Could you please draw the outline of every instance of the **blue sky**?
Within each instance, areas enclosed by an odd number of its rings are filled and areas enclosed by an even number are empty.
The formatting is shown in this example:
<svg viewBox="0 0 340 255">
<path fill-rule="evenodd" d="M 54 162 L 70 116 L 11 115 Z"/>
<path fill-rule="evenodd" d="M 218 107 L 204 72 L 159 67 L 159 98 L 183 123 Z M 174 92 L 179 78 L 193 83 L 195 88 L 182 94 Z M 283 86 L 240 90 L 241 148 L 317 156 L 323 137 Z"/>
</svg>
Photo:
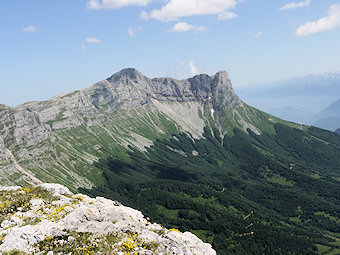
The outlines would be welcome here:
<svg viewBox="0 0 340 255">
<path fill-rule="evenodd" d="M 0 103 L 12 106 L 32 100 L 45 100 L 57 94 L 87 87 L 127 67 L 135 67 L 148 77 L 168 76 L 178 78 L 186 78 L 198 73 L 206 73 L 211 75 L 220 70 L 227 70 L 235 87 L 285 78 L 332 71 L 340 72 L 340 0 L 139 0 L 1 0 L 0 6 Z"/>
</svg>

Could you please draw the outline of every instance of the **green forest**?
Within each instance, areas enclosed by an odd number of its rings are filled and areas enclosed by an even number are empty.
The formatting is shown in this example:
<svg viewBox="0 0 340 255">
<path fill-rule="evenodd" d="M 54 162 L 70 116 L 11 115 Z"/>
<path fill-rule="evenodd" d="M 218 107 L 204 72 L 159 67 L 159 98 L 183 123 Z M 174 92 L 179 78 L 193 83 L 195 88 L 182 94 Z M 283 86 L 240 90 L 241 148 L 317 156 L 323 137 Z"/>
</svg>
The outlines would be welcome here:
<svg viewBox="0 0 340 255">
<path fill-rule="evenodd" d="M 182 231 L 191 231 L 204 241 L 210 243 L 219 254 L 340 254 L 340 136 L 335 133 L 312 127 L 307 130 L 296 129 L 282 124 L 275 124 L 275 134 L 265 133 L 258 135 L 235 128 L 232 134 L 223 136 L 216 127 L 206 127 L 203 139 L 195 139 L 186 133 L 173 134 L 171 139 L 158 140 L 145 152 L 141 152 L 131 147 L 127 161 L 114 155 L 96 162 L 95 166 L 102 171 L 106 184 L 89 190 L 79 190 L 93 196 L 102 196 L 119 201 L 125 205 L 140 210 L 153 221 L 160 223 L 169 228 L 177 228 Z"/>
</svg>

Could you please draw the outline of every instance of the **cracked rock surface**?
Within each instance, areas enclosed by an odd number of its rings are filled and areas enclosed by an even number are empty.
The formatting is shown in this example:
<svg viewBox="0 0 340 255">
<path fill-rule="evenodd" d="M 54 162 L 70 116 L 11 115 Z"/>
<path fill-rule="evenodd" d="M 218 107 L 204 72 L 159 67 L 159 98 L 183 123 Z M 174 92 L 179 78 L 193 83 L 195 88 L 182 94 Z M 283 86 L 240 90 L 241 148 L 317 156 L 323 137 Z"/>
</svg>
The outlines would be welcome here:
<svg viewBox="0 0 340 255">
<path fill-rule="evenodd" d="M 166 229 L 158 224 L 149 222 L 140 211 L 124 206 L 118 202 L 101 197 L 91 198 L 82 194 L 73 195 L 67 188 L 59 184 L 49 184 L 45 183 L 29 188 L 25 188 L 6 186 L 0 187 L 0 211 L 1 215 L 0 240 L 0 252 L 18 250 L 28 254 L 164 254 L 198 254 L 212 255 L 216 253 L 209 244 L 205 243 L 192 233 L 188 232 L 182 233 L 176 229 Z"/>
</svg>

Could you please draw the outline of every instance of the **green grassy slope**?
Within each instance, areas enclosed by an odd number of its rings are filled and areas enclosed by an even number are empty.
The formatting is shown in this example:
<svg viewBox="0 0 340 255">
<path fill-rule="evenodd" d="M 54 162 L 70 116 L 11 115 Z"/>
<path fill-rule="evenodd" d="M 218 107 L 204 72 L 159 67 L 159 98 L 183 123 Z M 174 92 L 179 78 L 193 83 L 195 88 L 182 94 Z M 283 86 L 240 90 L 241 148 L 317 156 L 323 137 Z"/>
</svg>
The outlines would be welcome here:
<svg viewBox="0 0 340 255">
<path fill-rule="evenodd" d="M 139 137 L 145 137 L 150 144 L 157 138 L 170 138 L 170 134 L 178 131 L 178 126 L 170 119 L 165 115 L 160 112 L 151 111 L 147 108 L 140 107 L 135 109 L 127 110 L 107 111 L 103 109 L 91 118 L 79 116 L 85 124 L 83 125 L 53 130 L 50 138 L 37 144 L 24 147 L 28 151 L 33 151 L 41 149 L 44 152 L 37 155 L 34 161 L 25 159 L 18 159 L 18 163 L 24 168 L 29 170 L 34 173 L 36 177 L 46 182 L 57 182 L 67 186 L 73 191 L 80 186 L 86 186 L 88 182 L 98 185 L 104 182 L 100 170 L 93 166 L 93 162 L 101 158 L 105 158 L 113 154 L 124 160 L 128 159 L 126 144 L 142 144 L 138 147 L 143 148 L 143 144 L 139 141 Z M 18 150 L 23 148 L 23 145 L 10 148 L 15 156 Z M 95 121 L 98 124 L 87 124 Z M 16 183 L 18 184 L 25 185 L 24 183 Z M 6 144 L 10 147 L 10 143 Z"/>
<path fill-rule="evenodd" d="M 258 116 L 253 121 L 263 120 L 263 126 L 256 126 L 265 131 L 260 136 L 248 130 L 249 134 L 235 127 L 221 139 L 221 128 L 212 121 L 210 127 L 206 128 L 203 139 L 195 139 L 185 133 L 175 134 L 170 138 L 158 139 L 144 154 L 132 147 L 128 157 L 124 159 L 114 154 L 97 162 L 94 166 L 103 171 L 104 183 L 91 190 L 81 190 L 93 195 L 101 195 L 115 199 L 142 211 L 152 219 L 169 227 L 177 227 L 183 231 L 190 230 L 212 244 L 219 254 L 327 254 L 336 252 L 339 247 L 340 217 L 339 202 L 340 187 L 339 183 L 340 171 L 340 137 L 333 133 L 312 127 L 300 129 L 299 125 L 283 122 L 274 124 L 275 120 L 265 121 L 271 117 L 254 110 Z"/>
</svg>

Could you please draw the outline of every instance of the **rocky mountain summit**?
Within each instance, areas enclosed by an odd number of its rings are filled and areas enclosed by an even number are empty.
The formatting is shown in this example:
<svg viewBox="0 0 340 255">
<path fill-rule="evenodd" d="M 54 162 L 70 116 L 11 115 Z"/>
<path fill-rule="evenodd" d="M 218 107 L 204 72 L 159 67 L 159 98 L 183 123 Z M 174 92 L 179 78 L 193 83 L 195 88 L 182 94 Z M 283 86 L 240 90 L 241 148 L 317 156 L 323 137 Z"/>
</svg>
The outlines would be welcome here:
<svg viewBox="0 0 340 255">
<path fill-rule="evenodd" d="M 92 166 L 99 159 L 118 153 L 126 153 L 131 147 L 143 151 L 154 143 L 156 138 L 170 138 L 171 134 L 182 132 L 186 132 L 194 138 L 201 138 L 205 127 L 213 125 L 217 127 L 222 135 L 232 132 L 234 127 L 239 127 L 245 131 L 249 130 L 260 135 L 263 123 L 267 123 L 268 119 L 263 120 L 256 117 L 257 111 L 243 103 L 234 92 L 226 71 L 221 71 L 212 76 L 201 74 L 189 79 L 179 80 L 168 78 L 157 78 L 151 79 L 144 76 L 136 70 L 131 68 L 120 71 L 107 79 L 99 82 L 86 89 L 56 96 L 47 101 L 26 103 L 13 108 L 0 104 L 0 184 L 6 185 L 13 184 L 23 185 L 40 183 L 40 181 L 61 183 L 73 189 L 80 187 L 91 188 L 95 183 L 100 172 Z"/>
<path fill-rule="evenodd" d="M 192 78 L 184 80 L 178 80 L 170 78 L 160 78 L 150 79 L 144 76 L 136 69 L 128 68 L 117 73 L 105 80 L 96 84 L 89 89 L 93 103 L 97 108 L 101 102 L 110 103 L 111 108 L 115 109 L 120 105 L 127 108 L 131 108 L 132 106 L 141 105 L 152 102 L 152 100 L 163 101 L 192 102 L 199 102 L 203 104 L 209 104 L 214 107 L 222 106 L 229 107 L 242 103 L 234 92 L 226 71 L 221 71 L 212 76 L 204 74 L 197 75 Z"/>
<path fill-rule="evenodd" d="M 67 188 L 61 185 L 44 183 L 30 188 L 22 188 L 18 186 L 0 186 L 0 219 L 1 223 L 0 234 L 0 252 L 20 251 L 29 254 L 165 254 L 193 254 L 212 255 L 216 253 L 209 244 L 204 243 L 194 235 L 189 232 L 182 233 L 176 229 L 166 229 L 155 223 L 151 223 L 143 216 L 141 212 L 122 205 L 118 202 L 99 197 L 91 198 L 82 194 L 73 195 Z"/>
</svg>

